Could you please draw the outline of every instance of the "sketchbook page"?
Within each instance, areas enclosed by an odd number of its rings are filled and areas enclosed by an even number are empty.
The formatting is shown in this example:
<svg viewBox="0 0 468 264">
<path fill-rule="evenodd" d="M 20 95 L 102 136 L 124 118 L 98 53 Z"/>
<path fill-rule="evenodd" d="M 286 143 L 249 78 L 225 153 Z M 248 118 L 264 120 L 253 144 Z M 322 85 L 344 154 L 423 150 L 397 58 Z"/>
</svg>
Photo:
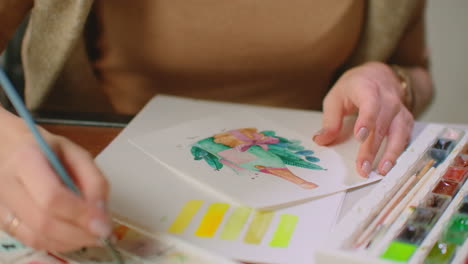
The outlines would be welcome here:
<svg viewBox="0 0 468 264">
<path fill-rule="evenodd" d="M 347 171 L 343 157 L 331 147 L 318 146 L 309 138 L 305 138 L 295 132 L 247 111 L 238 111 L 234 113 L 226 113 L 208 118 L 185 123 L 174 127 L 154 132 L 131 140 L 140 149 L 190 183 L 240 204 L 261 209 L 271 209 L 306 201 L 312 198 L 341 191 L 377 180 L 379 178 L 363 178 Z"/>
<path fill-rule="evenodd" d="M 280 263 L 313 264 L 313 251 L 328 237 L 335 222 L 336 216 L 343 198 L 344 194 L 335 194 L 299 205 L 273 211 L 256 211 L 251 208 L 235 204 L 227 200 L 221 200 L 198 189 L 183 183 L 182 179 L 174 175 L 157 163 L 152 162 L 144 163 L 136 163 L 141 171 L 140 176 L 146 176 L 145 171 L 152 171 L 148 175 L 153 179 L 144 182 L 145 188 L 138 189 L 141 202 L 135 201 L 130 197 L 122 197 L 131 209 L 121 210 L 127 212 L 134 211 L 129 215 L 136 221 L 155 230 L 175 236 L 186 242 L 226 257 L 252 263 Z M 140 184 L 131 184 L 134 193 Z M 143 157 L 133 156 L 145 161 L 144 153 L 139 153 Z M 151 166 L 152 170 L 147 170 L 147 166 Z"/>
<path fill-rule="evenodd" d="M 174 203 L 176 211 L 166 217 L 164 221 L 160 223 L 161 229 L 186 241 L 214 251 L 224 256 L 228 256 L 234 259 L 251 263 L 285 263 L 308 264 L 313 263 L 313 252 L 330 234 L 333 224 L 337 207 L 340 203 L 336 196 L 328 196 L 319 200 L 279 210 L 269 211 L 255 210 L 251 208 L 232 204 L 214 199 L 197 200 L 195 195 L 193 200 L 181 200 Z"/>
<path fill-rule="evenodd" d="M 101 154 L 97 158 L 97 163 L 108 179 L 111 184 L 112 190 L 110 194 L 110 207 L 113 211 L 130 219 L 139 224 L 155 230 L 167 231 L 186 203 L 193 200 L 202 200 L 204 208 L 208 208 L 211 203 L 221 202 L 230 204 L 231 211 L 238 207 L 229 200 L 224 200 L 186 184 L 183 179 L 174 175 L 164 167 L 129 143 L 128 140 L 157 130 L 173 126 L 179 123 L 207 116 L 221 109 L 238 109 L 239 105 L 225 104 L 163 96 L 158 96 L 151 101 Z M 235 242 L 219 239 L 217 234 L 214 238 L 201 238 L 187 231 L 177 235 L 173 234 L 189 243 L 193 243 L 209 251 L 216 252 L 224 256 L 238 259 L 247 260 L 252 263 L 282 263 L 313 264 L 313 252 L 324 239 L 330 234 L 329 230 L 333 227 L 340 206 L 345 193 L 338 193 L 297 206 L 277 211 L 273 221 L 279 221 L 282 213 L 298 216 L 296 228 L 287 248 L 274 248 L 267 245 L 272 241 L 265 236 L 261 245 L 244 243 L 242 235 Z M 260 114 L 280 118 L 276 122 L 281 121 L 285 112 L 287 116 L 294 114 L 298 119 L 288 121 L 288 127 L 297 130 L 303 130 L 312 133 L 312 129 L 308 128 L 308 123 L 298 121 L 314 119 L 314 112 L 259 107 L 243 106 Z M 271 237 L 276 232 L 276 224 L 272 224 L 268 230 Z M 188 228 L 194 229 L 199 226 L 199 222 L 191 220 Z M 199 218 L 207 211 L 200 207 Z M 225 212 L 226 222 L 231 213 Z M 159 190 L 171 191 L 170 195 Z M 224 230 L 224 224 L 218 230 Z M 249 227 L 245 226 L 243 233 Z"/>
<path fill-rule="evenodd" d="M 313 264 L 313 251 L 329 236 L 345 193 L 335 194 L 299 205 L 260 215 L 253 210 L 236 204 L 229 200 L 225 200 L 189 184 L 127 142 L 112 145 L 112 154 L 109 160 L 103 155 L 99 164 L 112 183 L 111 202 L 112 210 L 149 229 L 168 233 L 184 241 L 228 258 L 254 263 L 282 263 Z"/>
</svg>

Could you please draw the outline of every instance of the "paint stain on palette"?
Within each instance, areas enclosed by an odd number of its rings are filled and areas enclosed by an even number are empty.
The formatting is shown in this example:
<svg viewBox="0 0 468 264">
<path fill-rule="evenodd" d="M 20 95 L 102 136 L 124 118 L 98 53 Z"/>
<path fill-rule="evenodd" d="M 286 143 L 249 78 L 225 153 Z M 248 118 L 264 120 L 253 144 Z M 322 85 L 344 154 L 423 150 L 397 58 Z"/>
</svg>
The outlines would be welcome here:
<svg viewBox="0 0 468 264">
<path fill-rule="evenodd" d="M 54 255 L 49 253 L 40 252 L 21 259 L 14 263 L 17 264 L 71 264 L 70 262 L 66 260 Z"/>
<path fill-rule="evenodd" d="M 84 264 L 117 264 L 117 262 L 106 248 L 95 247 L 91 248 L 86 248 L 63 255 L 64 258 L 71 261 Z M 123 256 L 125 263 L 132 264 L 137 264 L 141 263 L 128 257 L 124 255 Z"/>
<path fill-rule="evenodd" d="M 169 253 L 172 249 L 172 247 L 166 243 L 162 243 L 155 238 L 147 235 L 134 229 L 122 224 L 116 223 L 114 226 L 114 234 L 117 239 L 116 246 L 120 249 L 130 254 L 146 260 L 152 260 L 160 257 Z"/>
</svg>

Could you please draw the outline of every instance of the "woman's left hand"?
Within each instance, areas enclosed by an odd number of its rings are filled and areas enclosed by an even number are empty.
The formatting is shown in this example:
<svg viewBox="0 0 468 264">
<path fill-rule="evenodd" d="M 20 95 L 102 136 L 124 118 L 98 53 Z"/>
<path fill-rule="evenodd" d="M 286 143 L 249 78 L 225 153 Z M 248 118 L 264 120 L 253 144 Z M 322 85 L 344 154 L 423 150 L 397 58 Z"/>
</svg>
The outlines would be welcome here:
<svg viewBox="0 0 468 264">
<path fill-rule="evenodd" d="M 387 137 L 387 142 L 382 157 L 377 166 L 378 172 L 384 175 L 395 165 L 395 161 L 405 148 L 409 141 L 414 123 L 414 119 L 412 114 L 403 103 L 403 92 L 400 80 L 390 66 L 379 62 L 370 62 L 351 69 L 344 73 L 332 88 L 325 98 L 323 104 L 323 128 L 314 136 L 314 140 L 317 144 L 324 145 L 332 144 L 337 138 L 341 130 L 344 117 L 348 115 L 358 114 L 354 127 L 354 135 L 361 143 L 356 162 L 358 172 L 366 178 L 371 171 L 373 162 L 384 138 Z"/>
</svg>

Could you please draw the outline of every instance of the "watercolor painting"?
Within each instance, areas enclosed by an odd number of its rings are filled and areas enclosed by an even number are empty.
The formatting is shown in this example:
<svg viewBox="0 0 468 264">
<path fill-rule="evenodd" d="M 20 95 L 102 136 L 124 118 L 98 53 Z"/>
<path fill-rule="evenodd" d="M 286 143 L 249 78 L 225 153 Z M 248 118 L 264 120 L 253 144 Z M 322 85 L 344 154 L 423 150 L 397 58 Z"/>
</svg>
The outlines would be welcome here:
<svg viewBox="0 0 468 264">
<path fill-rule="evenodd" d="M 182 177 L 185 182 L 230 203 L 265 210 L 272 210 L 300 203 L 314 198 L 361 185 L 366 182 L 376 181 L 372 178 L 364 179 L 355 172 L 355 162 L 348 163 L 342 155 L 332 147 L 317 145 L 311 138 L 313 131 L 301 131 L 301 134 L 251 113 L 236 112 L 223 114 L 183 123 L 165 129 L 153 131 L 128 140 L 132 144 L 156 162 L 155 167 L 161 166 L 175 176 Z M 347 168 L 350 163 L 353 169 Z"/>
<path fill-rule="evenodd" d="M 287 166 L 293 166 L 313 170 L 326 170 L 317 163 L 321 160 L 314 156 L 314 151 L 305 149 L 299 140 L 290 140 L 284 137 L 279 136 L 275 131 L 271 130 L 263 131 L 259 132 L 257 128 L 241 128 L 227 131 L 223 133 L 219 133 L 207 138 L 200 140 L 193 144 L 190 150 L 195 160 L 203 160 L 211 167 L 216 170 L 221 170 L 226 166 L 236 171 L 248 170 L 273 175 L 295 184 L 305 189 L 313 189 L 318 187 L 318 185 L 302 178 L 293 173 Z"/>
</svg>

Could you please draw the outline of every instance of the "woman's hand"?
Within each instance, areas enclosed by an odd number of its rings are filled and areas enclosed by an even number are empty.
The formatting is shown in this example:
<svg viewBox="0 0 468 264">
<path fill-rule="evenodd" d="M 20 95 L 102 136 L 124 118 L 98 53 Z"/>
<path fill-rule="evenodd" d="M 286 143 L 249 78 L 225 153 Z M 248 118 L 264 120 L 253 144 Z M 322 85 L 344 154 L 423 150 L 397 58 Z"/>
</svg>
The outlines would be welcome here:
<svg viewBox="0 0 468 264">
<path fill-rule="evenodd" d="M 370 62 L 346 71 L 326 96 L 323 105 L 324 109 L 323 128 L 314 136 L 314 140 L 317 144 L 326 145 L 333 143 L 337 138 L 342 127 L 343 119 L 346 115 L 358 114 L 354 127 L 354 135 L 361 143 L 356 162 L 358 172 L 366 178 L 371 171 L 374 160 L 383 140 L 387 136 L 387 142 L 382 157 L 377 166 L 379 172 L 384 176 L 395 165 L 395 161 L 405 148 L 409 141 L 414 122 L 413 115 L 403 103 L 403 93 L 400 80 L 390 66 L 377 62 Z"/>
<path fill-rule="evenodd" d="M 0 156 L 0 228 L 18 239 L 28 246 L 36 249 L 61 252 L 78 249 L 84 246 L 94 246 L 99 245 L 99 238 L 109 236 L 111 231 L 110 218 L 106 209 L 106 203 L 108 192 L 108 185 L 104 177 L 95 165 L 91 156 L 81 148 L 65 138 L 59 137 L 42 130 L 41 132 L 58 156 L 81 191 L 81 197 L 69 190 L 61 181 L 39 148 L 32 135 L 26 133 L 11 137 L 9 142 L 4 142 Z"/>
</svg>

